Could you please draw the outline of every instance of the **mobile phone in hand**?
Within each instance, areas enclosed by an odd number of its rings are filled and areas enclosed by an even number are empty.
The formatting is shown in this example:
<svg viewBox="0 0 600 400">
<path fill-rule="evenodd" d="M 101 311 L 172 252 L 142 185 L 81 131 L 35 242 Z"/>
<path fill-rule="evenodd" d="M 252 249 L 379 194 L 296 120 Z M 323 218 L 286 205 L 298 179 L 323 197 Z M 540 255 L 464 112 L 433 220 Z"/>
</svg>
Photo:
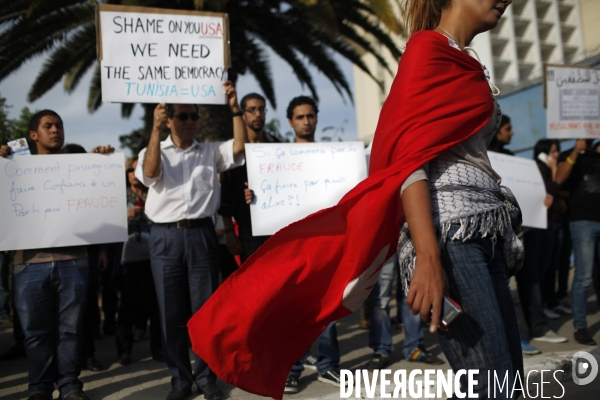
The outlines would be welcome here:
<svg viewBox="0 0 600 400">
<path fill-rule="evenodd" d="M 446 327 L 450 327 L 462 314 L 462 309 L 460 305 L 455 301 L 447 296 L 444 296 L 442 322 Z"/>
</svg>

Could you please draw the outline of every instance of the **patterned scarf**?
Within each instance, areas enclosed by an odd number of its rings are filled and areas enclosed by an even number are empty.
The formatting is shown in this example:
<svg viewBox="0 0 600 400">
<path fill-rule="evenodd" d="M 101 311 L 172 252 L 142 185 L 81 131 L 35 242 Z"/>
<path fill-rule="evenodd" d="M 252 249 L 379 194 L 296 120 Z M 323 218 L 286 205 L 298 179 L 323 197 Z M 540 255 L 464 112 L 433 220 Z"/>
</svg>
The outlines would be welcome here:
<svg viewBox="0 0 600 400">
<path fill-rule="evenodd" d="M 523 261 L 523 247 L 515 232 L 519 232 L 522 221 L 520 208 L 512 192 L 507 188 L 496 183 L 493 178 L 479 169 L 469 164 L 436 159 L 429 163 L 429 182 L 433 212 L 433 219 L 440 244 L 445 242 L 452 225 L 460 226 L 459 230 L 449 239 L 466 241 L 479 234 L 483 237 L 489 237 L 495 242 L 499 237 L 502 242 L 507 274 L 509 278 L 521 268 Z M 407 293 L 415 266 L 416 254 L 406 221 L 400 231 L 397 252 L 400 264 L 400 273 L 404 291 Z"/>
</svg>

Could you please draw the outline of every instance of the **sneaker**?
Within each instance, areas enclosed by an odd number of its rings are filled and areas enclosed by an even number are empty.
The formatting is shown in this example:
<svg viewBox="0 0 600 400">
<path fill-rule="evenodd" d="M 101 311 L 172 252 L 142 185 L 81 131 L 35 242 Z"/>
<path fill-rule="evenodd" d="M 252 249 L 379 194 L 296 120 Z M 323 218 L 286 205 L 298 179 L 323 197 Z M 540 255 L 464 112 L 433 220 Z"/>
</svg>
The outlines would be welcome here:
<svg viewBox="0 0 600 400">
<path fill-rule="evenodd" d="M 340 373 L 334 370 L 331 370 L 319 375 L 318 376 L 318 381 L 326 383 L 328 383 L 335 386 L 340 387 Z M 347 386 L 348 382 L 346 382 Z"/>
<path fill-rule="evenodd" d="M 596 346 L 597 344 L 594 339 L 593 339 L 589 333 L 587 328 L 581 328 L 574 332 L 574 337 L 577 342 L 581 344 L 593 346 Z"/>
<path fill-rule="evenodd" d="M 221 390 L 215 383 L 211 382 L 210 382 L 198 388 L 199 393 L 200 393 L 204 394 L 204 398 L 207 400 L 221 400 L 223 397 Z"/>
<path fill-rule="evenodd" d="M 548 309 L 549 308 L 544 308 L 543 311 L 544 315 L 549 319 L 556 319 L 560 318 L 560 314 L 557 313 L 552 310 Z"/>
<path fill-rule="evenodd" d="M 102 364 L 94 357 L 87 357 L 85 361 L 83 366 L 83 370 L 84 369 L 97 372 L 102 370 L 104 369 Z"/>
<path fill-rule="evenodd" d="M 76 392 L 71 394 L 70 394 L 64 399 L 67 400 L 90 400 L 89 397 L 82 392 Z"/>
<path fill-rule="evenodd" d="M 317 368 L 317 358 L 311 354 L 310 354 L 300 360 L 302 361 L 301 362 L 305 368 L 315 370 L 316 372 Z"/>
<path fill-rule="evenodd" d="M 563 315 L 567 316 L 572 315 L 572 310 L 570 307 L 561 304 L 561 305 L 556 306 L 553 310 L 555 312 L 561 315 Z"/>
<path fill-rule="evenodd" d="M 379 353 L 375 353 L 369 362 L 366 367 L 369 370 L 378 370 L 382 369 L 390 363 L 389 357 L 383 354 Z"/>
<path fill-rule="evenodd" d="M 293 394 L 298 393 L 299 389 L 298 381 L 298 377 L 292 375 L 288 375 L 286 382 L 286 384 L 284 390 L 284 394 Z"/>
<path fill-rule="evenodd" d="M 118 358 L 117 362 L 122 365 L 125 366 L 130 365 L 131 363 L 131 358 L 130 354 L 126 353 L 122 353 Z"/>
<path fill-rule="evenodd" d="M 541 352 L 538 348 L 530 344 L 527 339 L 525 335 L 521 335 L 521 343 L 522 353 L 527 355 L 531 355 L 540 354 Z"/>
<path fill-rule="evenodd" d="M 444 361 L 435 356 L 431 353 L 427 351 L 427 350 L 423 345 L 419 345 L 413 352 L 407 361 L 414 362 L 421 362 L 426 364 L 435 365 L 439 365 L 444 363 Z"/>
<path fill-rule="evenodd" d="M 552 343 L 563 343 L 568 341 L 569 340 L 565 337 L 560 336 L 553 331 L 552 330 L 548 330 L 543 336 L 538 337 L 534 337 L 533 340 Z"/>
</svg>

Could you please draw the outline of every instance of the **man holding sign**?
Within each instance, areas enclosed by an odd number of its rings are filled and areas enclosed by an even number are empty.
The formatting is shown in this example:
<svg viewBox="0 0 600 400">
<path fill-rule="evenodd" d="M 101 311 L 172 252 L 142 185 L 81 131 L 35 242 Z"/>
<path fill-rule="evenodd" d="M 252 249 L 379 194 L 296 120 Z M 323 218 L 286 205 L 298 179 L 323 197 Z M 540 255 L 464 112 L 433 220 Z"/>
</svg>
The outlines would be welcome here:
<svg viewBox="0 0 600 400">
<path fill-rule="evenodd" d="M 82 392 L 83 384 L 78 378 L 81 368 L 80 364 L 83 341 L 83 315 L 87 296 L 89 273 L 88 256 L 85 245 L 44 249 L 18 250 L 15 255 L 13 271 L 14 277 L 15 305 L 25 337 L 25 350 L 28 361 L 29 377 L 29 400 L 51 400 L 55 382 L 63 400 L 85 400 L 89 398 Z M 31 117 L 29 124 L 30 136 L 37 146 L 37 155 L 60 154 L 64 141 L 63 121 L 57 113 L 51 110 L 42 110 Z M 94 148 L 93 153 L 111 153 L 115 150 L 110 146 L 99 146 Z M 9 146 L 3 144 L 0 148 L 0 156 L 6 158 L 12 153 Z"/>
<path fill-rule="evenodd" d="M 193 370 L 189 360 L 187 321 L 204 303 L 216 288 L 219 264 L 218 253 L 218 241 L 211 218 L 219 208 L 220 192 L 217 173 L 243 164 L 244 145 L 247 141 L 245 125 L 241 117 L 243 113 L 238 104 L 236 91 L 230 81 L 223 83 L 233 118 L 234 139 L 221 143 L 199 143 L 194 138 L 197 130 L 199 117 L 196 106 L 191 104 L 157 105 L 154 114 L 154 124 L 148 147 L 140 152 L 135 175 L 149 189 L 145 209 L 146 214 L 153 223 L 150 234 L 151 262 L 161 316 L 164 357 L 172 376 L 172 389 L 166 400 L 180 400 L 189 396 L 194 382 L 207 400 L 217 400 L 222 398 L 221 390 L 215 385 L 216 377 L 205 362 L 196 355 Z M 166 125 L 170 130 L 170 136 L 164 141 L 160 142 L 160 132 Z"/>
</svg>

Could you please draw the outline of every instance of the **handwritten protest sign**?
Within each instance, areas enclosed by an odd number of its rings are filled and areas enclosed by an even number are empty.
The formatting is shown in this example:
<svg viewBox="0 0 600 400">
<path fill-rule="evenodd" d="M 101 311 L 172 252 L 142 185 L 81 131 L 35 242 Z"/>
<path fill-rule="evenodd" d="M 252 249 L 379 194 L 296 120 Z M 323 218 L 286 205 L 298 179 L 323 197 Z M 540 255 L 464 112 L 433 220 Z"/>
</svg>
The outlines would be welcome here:
<svg viewBox="0 0 600 400">
<path fill-rule="evenodd" d="M 547 113 L 547 138 L 600 138 L 600 69 L 550 65 L 546 67 L 544 84 Z"/>
<path fill-rule="evenodd" d="M 229 39 L 227 14 L 192 11 L 99 4 L 97 10 L 97 49 L 101 68 L 102 100 L 106 102 L 225 104 L 226 99 L 221 82 L 226 79 L 226 71 L 229 66 Z"/>
<path fill-rule="evenodd" d="M 10 250 L 57 247 L 127 241 L 127 213 L 124 154 L 101 155 L 93 154 L 70 154 L 68 155 L 43 155 L 0 158 L 0 206 L 3 211 L 0 227 L 0 250 Z"/>
<path fill-rule="evenodd" d="M 250 205 L 253 235 L 271 235 L 280 229 L 317 211 L 335 205 L 346 193 L 367 176 L 364 146 L 362 142 L 340 142 L 336 143 L 291 143 L 269 144 L 246 144 L 246 158 L 249 186 L 254 191 L 255 201 Z"/>
<path fill-rule="evenodd" d="M 493 152 L 487 152 L 493 168 L 502 178 L 502 185 L 507 186 L 514 194 L 521 208 L 523 219 L 523 226 L 543 229 L 547 229 L 547 208 L 543 205 L 543 201 L 546 195 L 545 186 L 541 175 L 535 161 L 519 157 L 511 156 Z"/>
</svg>

